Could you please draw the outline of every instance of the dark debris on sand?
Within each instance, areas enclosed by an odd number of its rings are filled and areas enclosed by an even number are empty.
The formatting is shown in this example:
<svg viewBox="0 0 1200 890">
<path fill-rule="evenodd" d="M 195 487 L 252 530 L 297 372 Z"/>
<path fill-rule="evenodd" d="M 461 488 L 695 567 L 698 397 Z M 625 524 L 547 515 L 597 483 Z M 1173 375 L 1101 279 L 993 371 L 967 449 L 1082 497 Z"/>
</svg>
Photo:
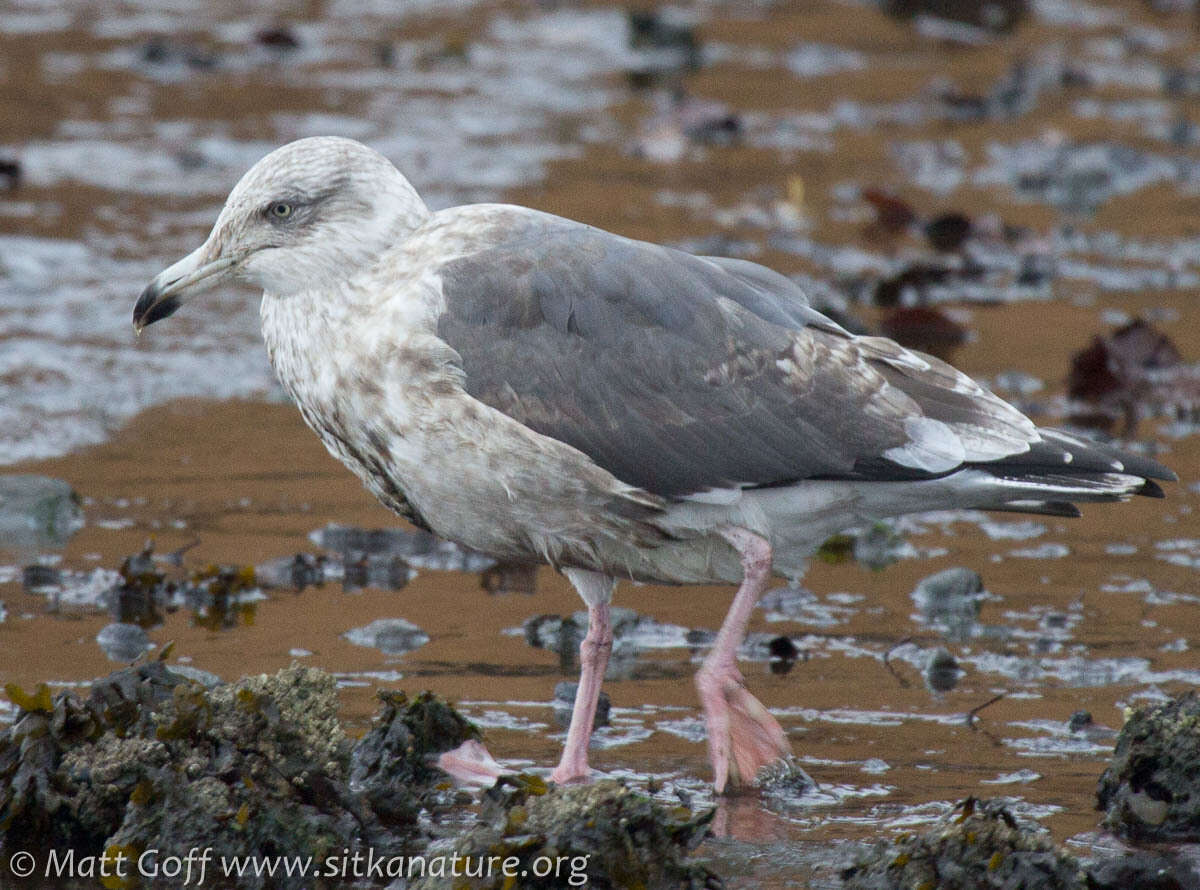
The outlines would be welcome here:
<svg viewBox="0 0 1200 890">
<path fill-rule="evenodd" d="M 1133 712 L 1119 734 L 1112 762 L 1101 777 L 1097 793 L 1098 808 L 1105 811 L 1104 826 L 1130 839 L 1164 841 L 1200 841 L 1200 697 L 1193 690 L 1184 695 L 1153 707 L 1141 708 Z"/>
<path fill-rule="evenodd" d="M 1135 319 L 1107 336 L 1095 336 L 1089 345 L 1072 356 L 1068 384 L 1068 396 L 1080 403 L 1072 419 L 1079 424 L 1114 431 L 1122 420 L 1120 434 L 1133 436 L 1141 419 L 1150 416 L 1163 416 L 1194 422 L 1200 415 L 1200 366 L 1183 362 L 1179 349 L 1167 335 L 1146 321 Z"/>
</svg>

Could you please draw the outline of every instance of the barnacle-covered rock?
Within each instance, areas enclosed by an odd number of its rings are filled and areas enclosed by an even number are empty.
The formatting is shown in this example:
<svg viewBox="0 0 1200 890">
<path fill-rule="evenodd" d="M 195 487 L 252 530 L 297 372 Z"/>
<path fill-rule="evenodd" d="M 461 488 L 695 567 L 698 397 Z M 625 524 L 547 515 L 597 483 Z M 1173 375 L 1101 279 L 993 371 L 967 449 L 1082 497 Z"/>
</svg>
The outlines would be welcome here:
<svg viewBox="0 0 1200 890">
<path fill-rule="evenodd" d="M 50 699 L 44 692 L 10 694 L 23 709 L 11 730 L 0 738 L 0 846 L 6 849 L 55 847 L 89 856 L 116 848 L 133 857 L 157 849 L 159 857 L 186 856 L 189 850 L 211 848 L 215 857 L 313 857 L 315 862 L 346 847 L 371 847 L 384 853 L 397 849 L 402 838 L 385 830 L 362 798 L 349 792 L 350 745 L 336 718 L 336 687 L 330 674 L 299 666 L 209 689 L 154 662 L 121 670 L 96 683 L 85 702 L 67 690 Z M 269 880 L 247 874 L 238 886 L 310 886 L 302 876 Z"/>
<path fill-rule="evenodd" d="M 1119 734 L 1112 762 L 1101 777 L 1097 792 L 1098 808 L 1106 811 L 1103 825 L 1127 837 L 1148 840 L 1195 841 L 1200 839 L 1200 737 L 1200 697 L 1192 690 L 1185 695 L 1153 707 L 1138 709 L 1132 713 Z"/>
<path fill-rule="evenodd" d="M 373 727 L 355 746 L 349 774 L 350 786 L 365 797 L 371 807 L 385 823 L 392 825 L 414 824 L 431 785 L 446 778 L 434 765 L 437 755 L 456 748 L 466 741 L 481 739 L 478 729 L 437 696 L 427 692 L 410 699 L 402 692 L 380 692 L 382 709 L 375 719 Z"/>
<path fill-rule="evenodd" d="M 705 838 L 715 810 L 696 814 L 683 807 L 671 810 L 613 780 L 606 780 L 587 785 L 549 786 L 535 776 L 503 777 L 490 793 L 481 824 L 456 839 L 452 851 L 482 873 L 421 879 L 413 890 L 442 890 L 466 888 L 557 888 L 582 885 L 591 888 L 720 888 L 724 883 L 703 865 L 689 858 L 689 853 Z"/>
<path fill-rule="evenodd" d="M 970 798 L 924 833 L 904 835 L 876 845 L 865 859 L 842 872 L 844 887 L 854 890 L 1005 890 L 1024 886 L 1041 890 L 1084 890 L 1086 885 L 1078 861 L 1057 847 L 1043 830 L 1019 823 L 999 801 L 980 801 Z"/>
</svg>

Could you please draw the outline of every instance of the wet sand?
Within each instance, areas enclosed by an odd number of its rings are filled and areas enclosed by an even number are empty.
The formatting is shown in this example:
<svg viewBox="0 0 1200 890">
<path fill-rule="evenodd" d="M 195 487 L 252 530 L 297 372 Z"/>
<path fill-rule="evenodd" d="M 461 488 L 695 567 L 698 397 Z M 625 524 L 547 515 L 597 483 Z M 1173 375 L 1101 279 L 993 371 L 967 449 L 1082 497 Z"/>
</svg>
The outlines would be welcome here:
<svg viewBox="0 0 1200 890">
<path fill-rule="evenodd" d="M 1162 420 L 1150 420 L 1137 431 L 1183 479 L 1164 500 L 1089 506 L 1077 521 L 1038 517 L 1028 539 L 1008 514 L 989 533 L 978 519 L 923 521 L 924 531 L 904 535 L 918 554 L 874 573 L 858 565 L 816 563 L 803 581 L 831 621 L 806 615 L 772 622 L 760 609 L 751 621 L 751 633 L 790 636 L 808 656 L 780 676 L 763 660 L 742 663 L 751 689 L 777 713 L 821 794 L 769 807 L 754 796 L 724 802 L 718 838 L 704 848 L 735 886 L 827 886 L 831 878 L 827 846 L 927 821 L 967 795 L 1009 795 L 1079 853 L 1095 840 L 1094 792 L 1107 749 L 1065 731 L 1071 713 L 1089 709 L 1098 724 L 1120 727 L 1123 707 L 1197 683 L 1196 660 L 1200 551 L 1200 435 L 1166 436 Z M 1169 243 L 1197 235 L 1195 191 L 1161 184 L 1113 196 L 1082 218 L 1000 187 L 966 183 L 942 192 L 919 187 L 897 169 L 895 143 L 955 139 L 975 167 L 993 146 L 1058 132 L 1159 153 L 1169 150 L 1135 125 L 1069 114 L 1069 95 L 1050 93 L 1031 111 L 1010 119 L 832 128 L 830 151 L 780 150 L 753 145 L 697 149 L 672 164 L 632 158 L 627 146 L 651 112 L 651 97 L 630 93 L 605 115 L 609 135 L 546 167 L 544 180 L 506 191 L 507 199 L 667 244 L 719 234 L 756 245 L 753 258 L 785 273 L 834 278 L 830 268 L 794 251 L 746 213 L 718 214 L 744 205 L 767 214 L 800 177 L 805 231 L 826 245 L 851 245 L 887 258 L 929 256 L 918 236 L 874 233 L 861 200 L 838 198 L 839 184 L 892 188 L 926 216 L 954 209 L 977 219 L 988 213 L 1044 236 L 1065 226 Z M 501 759 L 549 767 L 561 744 L 548 704 L 556 682 L 575 673 L 556 656 L 506 632 L 536 613 L 574 613 L 581 605 L 563 578 L 542 569 L 534 595 L 488 595 L 474 575 L 422 570 L 405 589 L 272 591 L 227 630 L 212 631 L 181 610 L 148 631 L 155 645 L 176 642 L 170 658 L 230 678 L 286 667 L 294 658 L 339 674 L 344 717 L 360 729 L 375 709 L 375 688 L 431 689 L 459 703 L 485 726 L 489 747 Z M 291 405 L 266 401 L 182 400 L 145 411 L 103 443 L 60 458 L 19 463 L 6 469 L 65 478 L 85 499 L 86 524 L 61 553 L 65 568 L 115 567 L 152 537 L 160 554 L 188 545 L 185 566 L 247 565 L 315 549 L 307 535 L 330 522 L 376 529 L 397 524 L 321 446 Z M 1017 58 L 1060 40 L 1072 46 L 1142 24 L 1170 27 L 1139 9 L 1121 27 L 1085 29 L 1031 20 L 1014 36 L 980 47 L 947 46 L 874 13 L 823 2 L 802 14 L 777 11 L 769 18 L 722 12 L 698 27 L 701 40 L 780 54 L 804 38 L 864 52 L 868 67 L 824 77 L 792 78 L 774 62 L 758 68 L 734 54 L 687 77 L 688 90 L 748 116 L 826 110 L 843 98 L 880 106 L 929 94 L 931 82 L 944 77 L 961 91 L 986 93 Z M 1070 355 L 1117 318 L 1153 314 L 1188 362 L 1200 359 L 1200 308 L 1192 289 L 1103 289 L 1089 279 L 1056 278 L 1051 300 L 954 307 L 974 338 L 955 354 L 955 365 L 982 380 L 1016 369 L 1044 381 L 1045 389 L 1020 398 L 1058 424 Z M 644 780 L 654 774 L 703 799 L 708 770 L 691 676 L 703 651 L 674 648 L 640 652 L 628 673 L 605 684 L 617 709 L 613 727 L 600 731 L 594 766 Z M 0 683 L 84 683 L 113 669 L 93 639 L 110 618 L 87 610 L 48 615 L 46 599 L 0 583 L 10 617 L 0 627 Z M 951 643 L 916 618 L 911 594 L 920 578 L 953 565 L 978 570 L 990 594 L 977 621 L 1004 633 Z M 624 584 L 616 603 L 687 629 L 716 629 L 733 592 L 727 588 L 664 588 Z M 405 617 L 430 634 L 430 643 L 398 659 L 347 642 L 341 634 L 381 617 Z M 922 662 L 939 644 L 949 647 L 967 673 L 953 691 L 933 694 L 921 681 Z M 203 300 L 168 322 L 212 332 L 253 315 L 227 308 L 244 297 L 233 293 L 209 313 Z M 1109 85 L 1081 92 L 1107 100 L 1141 97 L 1148 91 Z M 1185 62 L 1198 43 L 1194 31 L 1159 56 Z M 77 213 L 37 225 L 58 237 L 75 232 Z M 1098 254 L 1089 259 L 1127 269 L 1152 262 Z M 436 21 L 419 26 L 448 41 L 461 31 Z M 1008 695 L 981 712 L 972 730 L 964 716 L 1002 692 Z M 706 199 L 698 211 L 665 198 L 700 194 Z M 878 322 L 880 309 L 853 305 L 865 322 Z M 64 207 L 77 207 L 87 190 L 61 196 Z M 204 104 L 186 91 L 174 97 L 188 108 Z"/>
</svg>

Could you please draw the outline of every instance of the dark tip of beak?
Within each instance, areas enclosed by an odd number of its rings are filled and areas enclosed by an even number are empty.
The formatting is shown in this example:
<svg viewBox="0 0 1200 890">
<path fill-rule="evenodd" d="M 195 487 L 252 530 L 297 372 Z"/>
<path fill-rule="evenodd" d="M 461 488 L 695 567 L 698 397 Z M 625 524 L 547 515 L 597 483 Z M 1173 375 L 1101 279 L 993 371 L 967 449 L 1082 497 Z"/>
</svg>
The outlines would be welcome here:
<svg viewBox="0 0 1200 890">
<path fill-rule="evenodd" d="M 140 332 L 145 327 L 157 321 L 172 315 L 181 305 L 180 300 L 174 295 L 164 298 L 160 298 L 160 288 L 152 282 L 141 294 L 135 306 L 133 314 L 133 324 L 136 332 Z"/>
</svg>

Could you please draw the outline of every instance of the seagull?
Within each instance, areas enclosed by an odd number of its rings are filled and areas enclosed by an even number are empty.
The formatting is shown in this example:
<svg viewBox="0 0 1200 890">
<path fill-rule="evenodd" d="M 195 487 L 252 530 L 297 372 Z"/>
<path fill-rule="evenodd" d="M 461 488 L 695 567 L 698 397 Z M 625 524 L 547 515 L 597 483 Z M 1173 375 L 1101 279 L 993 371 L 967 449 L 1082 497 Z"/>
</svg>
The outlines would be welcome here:
<svg viewBox="0 0 1200 890">
<path fill-rule="evenodd" d="M 173 314 L 190 296 L 232 277 L 262 289 L 261 328 L 273 369 L 312 430 L 385 506 L 420 528 L 497 558 L 548 563 L 567 577 L 588 607 L 579 686 L 555 782 L 586 781 L 593 717 L 612 643 L 610 603 L 618 579 L 671 585 L 736 583 L 732 605 L 696 677 L 716 791 L 754 783 L 761 769 L 791 755 L 787 737 L 774 716 L 748 691 L 736 660 L 750 616 L 773 576 L 799 577 L 809 556 L 833 533 L 881 518 L 957 507 L 1077 517 L 1075 504 L 1164 495 L 1155 481 L 1177 478 L 1157 462 L 1061 431 L 1038 428 L 1020 412 L 948 364 L 881 337 L 854 335 L 812 307 L 792 279 L 746 260 L 693 255 L 520 206 L 481 203 L 432 212 L 390 160 L 355 140 L 318 136 L 286 144 L 257 162 L 234 187 L 204 244 L 154 278 L 135 303 L 135 331 Z"/>
</svg>

